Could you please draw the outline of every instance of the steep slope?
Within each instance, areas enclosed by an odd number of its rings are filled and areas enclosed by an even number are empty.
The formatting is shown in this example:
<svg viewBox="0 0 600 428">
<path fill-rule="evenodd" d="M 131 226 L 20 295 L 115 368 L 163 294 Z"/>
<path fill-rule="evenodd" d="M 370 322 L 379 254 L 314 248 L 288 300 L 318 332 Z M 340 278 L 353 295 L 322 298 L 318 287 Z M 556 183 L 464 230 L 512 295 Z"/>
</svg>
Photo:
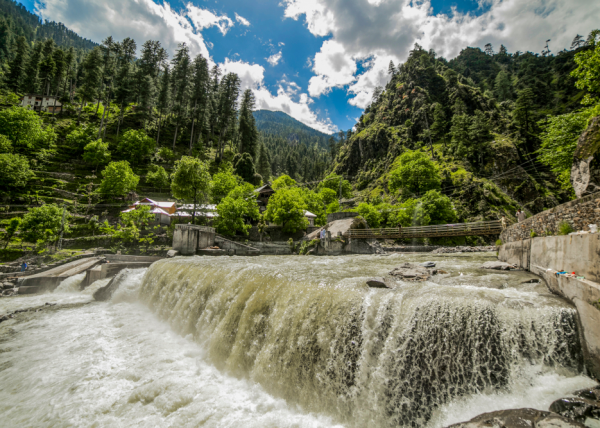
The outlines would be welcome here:
<svg viewBox="0 0 600 428">
<path fill-rule="evenodd" d="M 542 100 L 527 109 L 529 121 L 526 130 L 521 127 L 515 105 L 524 102 L 500 101 L 488 87 L 499 71 L 494 72 L 495 62 L 482 57 L 480 62 L 460 57 L 451 64 L 416 46 L 406 63 L 402 65 L 382 92 L 377 94 L 358 122 L 352 135 L 339 149 L 333 167 L 334 172 L 348 176 L 360 191 L 359 200 L 370 201 L 385 199 L 394 201 L 399 197 L 388 189 L 389 173 L 397 157 L 407 150 L 423 150 L 435 161 L 442 176 L 442 192 L 451 198 L 461 220 L 496 218 L 503 213 L 510 214 L 518 206 L 522 206 L 534 214 L 568 199 L 568 195 L 557 183 L 556 178 L 543 166 L 536 161 L 537 140 L 535 122 L 544 116 L 550 104 Z M 520 79 L 513 79 L 511 97 L 517 99 L 517 90 L 531 87 L 518 82 L 532 78 L 517 67 L 516 78 L 521 72 Z M 566 94 L 570 99 L 582 96 L 578 91 L 562 92 L 558 84 L 549 88 L 544 100 Z M 478 80 L 456 72 L 453 68 L 467 71 Z M 575 66 L 570 64 L 558 74 L 568 74 Z M 561 111 L 570 108 L 566 104 L 561 106 Z"/>
</svg>

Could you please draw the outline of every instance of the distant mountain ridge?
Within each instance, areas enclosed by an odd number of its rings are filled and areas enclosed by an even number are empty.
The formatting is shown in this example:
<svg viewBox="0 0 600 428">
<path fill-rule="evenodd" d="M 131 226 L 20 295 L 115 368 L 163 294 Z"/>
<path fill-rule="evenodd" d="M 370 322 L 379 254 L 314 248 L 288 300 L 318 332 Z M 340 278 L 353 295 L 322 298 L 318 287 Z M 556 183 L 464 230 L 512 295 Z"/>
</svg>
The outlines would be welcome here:
<svg viewBox="0 0 600 428">
<path fill-rule="evenodd" d="M 331 136 L 308 126 L 281 111 L 258 110 L 254 112 L 257 129 L 260 131 L 281 136 L 288 133 L 293 129 L 295 133 L 304 133 L 312 137 L 322 138 L 328 140 Z"/>
</svg>

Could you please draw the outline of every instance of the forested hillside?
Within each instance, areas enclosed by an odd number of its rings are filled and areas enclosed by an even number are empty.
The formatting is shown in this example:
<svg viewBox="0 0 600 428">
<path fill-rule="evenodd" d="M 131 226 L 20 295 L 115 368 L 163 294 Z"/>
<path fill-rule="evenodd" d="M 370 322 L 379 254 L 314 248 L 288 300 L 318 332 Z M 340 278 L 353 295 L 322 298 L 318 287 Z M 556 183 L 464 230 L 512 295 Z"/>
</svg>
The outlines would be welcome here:
<svg viewBox="0 0 600 428">
<path fill-rule="evenodd" d="M 62 24 L 51 21 L 42 22 L 38 16 L 30 12 L 21 4 L 13 0 L 0 0 L 0 55 L 6 56 L 12 49 L 18 38 L 22 35 L 28 43 L 38 40 L 44 40 L 47 38 L 52 38 L 58 46 L 67 48 L 72 47 L 76 49 L 90 50 L 97 46 L 97 43 L 91 41 L 83 38 Z"/>
<path fill-rule="evenodd" d="M 597 32 L 593 32 L 586 41 L 580 35 L 574 39 L 572 50 L 556 54 L 508 53 L 502 45 L 497 54 L 489 44 L 484 52 L 476 48 L 467 48 L 456 58 L 449 62 L 416 45 L 406 62 L 397 68 L 390 63 L 391 79 L 387 86 L 376 90 L 372 103 L 364 112 L 351 135 L 337 146 L 334 171 L 348 176 L 355 184 L 361 200 L 375 203 L 417 200 L 433 190 L 450 198 L 460 221 L 483 219 L 496 219 L 504 213 L 511 217 L 518 206 L 533 214 L 568 200 L 574 196 L 569 181 L 570 167 L 576 140 L 594 109 L 584 96 L 595 88 L 585 83 L 589 71 L 582 66 L 588 56 L 597 52 Z M 413 163 L 412 178 L 403 176 L 402 167 L 418 158 L 422 168 Z M 557 147 L 557 133 L 562 133 L 563 141 Z M 431 168 L 424 165 L 431 161 Z"/>
<path fill-rule="evenodd" d="M 272 167 L 275 175 L 288 174 L 293 178 L 303 181 L 314 181 L 322 178 L 331 160 L 328 150 L 330 136 L 307 126 L 283 112 L 276 112 L 264 110 L 256 110 L 254 114 L 257 128 L 260 132 L 263 141 L 268 150 Z"/>
</svg>

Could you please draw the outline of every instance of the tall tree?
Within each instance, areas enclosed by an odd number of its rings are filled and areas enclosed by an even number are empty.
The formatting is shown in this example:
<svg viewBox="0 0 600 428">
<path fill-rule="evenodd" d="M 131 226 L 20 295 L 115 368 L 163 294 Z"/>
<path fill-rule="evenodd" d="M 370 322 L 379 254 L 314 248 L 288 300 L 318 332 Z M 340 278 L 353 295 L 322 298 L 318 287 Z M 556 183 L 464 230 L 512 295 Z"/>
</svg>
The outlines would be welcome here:
<svg viewBox="0 0 600 428">
<path fill-rule="evenodd" d="M 248 153 L 254 158 L 258 156 L 257 149 L 259 135 L 253 114 L 255 106 L 255 98 L 251 89 L 244 90 L 239 115 L 239 134 L 240 144 L 239 153 Z"/>
<path fill-rule="evenodd" d="M 494 86 L 495 94 L 499 101 L 504 101 L 512 99 L 512 85 L 509 77 L 507 73 L 502 69 L 497 75 L 495 79 Z"/>
<path fill-rule="evenodd" d="M 487 43 L 485 46 L 485 53 L 488 55 L 493 56 L 494 54 L 494 52 L 493 47 L 491 43 Z"/>
<path fill-rule="evenodd" d="M 11 50 L 13 42 L 13 36 L 8 22 L 4 18 L 0 16 L 0 66 L 6 62 L 10 59 L 11 55 Z"/>
<path fill-rule="evenodd" d="M 521 90 L 515 104 L 515 109 L 513 113 L 513 123 L 517 126 L 520 135 L 524 140 L 526 144 L 528 152 L 533 152 L 533 146 L 534 122 L 532 114 L 535 104 L 535 94 L 531 88 L 528 88 Z"/>
<path fill-rule="evenodd" d="M 170 71 L 168 65 L 165 65 L 162 75 L 160 85 L 157 102 L 158 114 L 158 124 L 156 142 L 158 147 L 160 140 L 160 134 L 162 122 L 163 113 L 168 110 L 169 105 L 170 85 Z"/>
<path fill-rule="evenodd" d="M 39 74 L 39 65 L 42 58 L 42 51 L 44 44 L 40 42 L 36 43 L 30 56 L 26 67 L 24 80 L 23 85 L 23 90 L 29 93 L 36 93 L 40 87 L 38 72 Z"/>
<path fill-rule="evenodd" d="M 192 67 L 193 76 L 190 107 L 192 107 L 192 123 L 190 139 L 190 154 L 191 156 L 194 143 L 195 131 L 195 125 L 197 120 L 199 129 L 198 135 L 201 136 L 205 122 L 205 116 L 209 99 L 210 79 L 207 60 L 199 54 L 194 60 Z"/>
<path fill-rule="evenodd" d="M 175 169 L 172 175 L 171 190 L 173 194 L 176 198 L 191 201 L 193 202 L 192 224 L 194 221 L 197 205 L 207 203 L 210 195 L 211 181 L 208 165 L 197 158 L 183 156 L 180 160 L 175 163 Z"/>
<path fill-rule="evenodd" d="M 98 96 L 98 91 L 102 75 L 101 67 L 102 65 L 102 51 L 97 47 L 88 53 L 81 65 L 83 76 L 83 83 L 78 90 L 81 97 L 81 111 L 87 102 L 95 100 Z"/>
<path fill-rule="evenodd" d="M 41 84 L 43 95 L 50 95 L 50 84 L 53 79 L 56 72 L 56 63 L 53 55 L 55 48 L 55 44 L 53 39 L 47 39 L 43 45 L 42 54 L 43 58 L 40 63 L 39 69 Z"/>
<path fill-rule="evenodd" d="M 189 80 L 191 71 L 189 49 L 184 42 L 178 46 L 177 51 L 172 61 L 173 67 L 171 75 L 171 95 L 173 106 L 173 112 L 175 116 L 175 130 L 173 142 L 173 150 L 175 146 L 177 140 L 178 132 L 182 120 L 186 113 L 189 95 Z"/>
<path fill-rule="evenodd" d="M 8 77 L 8 84 L 11 89 L 16 92 L 20 90 L 23 84 L 28 56 L 29 46 L 24 36 L 20 36 L 17 40 L 13 59 L 10 63 L 10 73 Z"/>
<path fill-rule="evenodd" d="M 264 182 L 270 180 L 272 173 L 270 161 L 268 153 L 264 143 L 260 142 L 257 165 L 257 171 L 262 177 Z"/>
<path fill-rule="evenodd" d="M 218 155 L 219 161 L 222 161 L 225 142 L 232 137 L 235 131 L 235 127 L 237 108 L 237 100 L 239 96 L 240 78 L 234 73 L 228 73 L 223 79 L 219 87 L 218 124 L 219 133 L 218 146 Z"/>
<path fill-rule="evenodd" d="M 570 49 L 572 50 L 576 49 L 584 45 L 585 41 L 584 41 L 582 36 L 578 34 L 577 34 L 573 40 Z"/>
</svg>

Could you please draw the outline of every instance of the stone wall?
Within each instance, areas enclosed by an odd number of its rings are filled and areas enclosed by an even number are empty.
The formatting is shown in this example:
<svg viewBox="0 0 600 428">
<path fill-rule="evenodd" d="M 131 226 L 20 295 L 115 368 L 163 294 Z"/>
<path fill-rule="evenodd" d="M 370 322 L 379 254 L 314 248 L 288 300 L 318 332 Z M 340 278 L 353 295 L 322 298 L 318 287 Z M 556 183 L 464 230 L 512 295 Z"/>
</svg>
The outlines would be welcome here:
<svg viewBox="0 0 600 428">
<path fill-rule="evenodd" d="M 500 237 L 503 243 L 507 243 L 531 238 L 531 229 L 535 232 L 537 236 L 557 235 L 560 223 L 564 221 L 570 224 L 575 231 L 582 230 L 588 230 L 588 224 L 596 224 L 600 225 L 600 192 L 598 192 L 544 211 L 527 219 L 523 222 L 514 224 L 503 231 Z"/>
<path fill-rule="evenodd" d="M 174 232 L 173 241 L 173 249 L 180 252 L 183 255 L 192 255 L 196 254 L 196 250 L 213 246 L 215 239 L 215 229 L 211 227 L 191 225 L 177 224 Z"/>
<path fill-rule="evenodd" d="M 359 216 L 360 214 L 356 212 L 339 212 L 335 213 L 329 214 L 327 216 L 327 222 L 330 223 L 334 221 L 340 220 L 348 218 L 353 218 Z"/>
<path fill-rule="evenodd" d="M 287 242 L 291 238 L 295 241 L 301 240 L 306 234 L 306 231 L 302 230 L 294 233 L 284 232 L 280 226 L 269 226 L 263 235 L 263 241 L 280 242 Z M 249 235 L 244 239 L 248 239 L 250 241 L 260 241 L 260 235 L 256 226 L 253 226 L 249 231 Z"/>
</svg>

